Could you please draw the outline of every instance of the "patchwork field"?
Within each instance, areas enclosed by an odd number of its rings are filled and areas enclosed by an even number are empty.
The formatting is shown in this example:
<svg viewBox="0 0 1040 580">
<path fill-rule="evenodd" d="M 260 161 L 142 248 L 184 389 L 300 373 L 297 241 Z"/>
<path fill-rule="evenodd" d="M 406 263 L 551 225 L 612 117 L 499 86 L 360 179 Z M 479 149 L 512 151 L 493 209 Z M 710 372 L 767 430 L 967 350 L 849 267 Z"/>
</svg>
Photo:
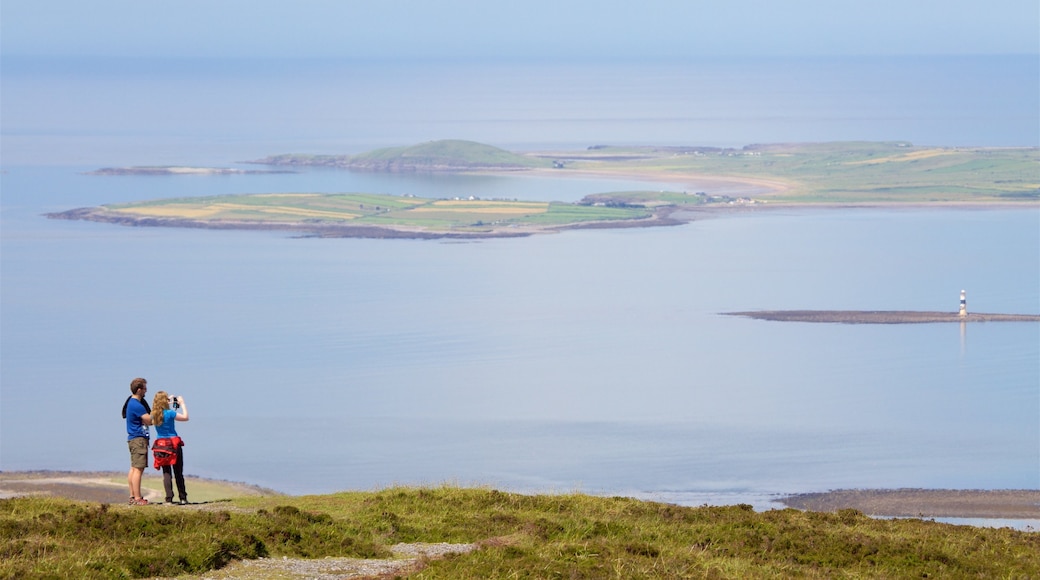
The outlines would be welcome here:
<svg viewBox="0 0 1040 580">
<path fill-rule="evenodd" d="M 655 215 L 645 207 L 607 207 L 603 205 L 468 199 L 429 199 L 404 196 L 361 194 L 261 194 L 182 198 L 88 208 L 53 216 L 69 219 L 85 219 L 130 225 L 258 229 L 273 228 L 297 230 L 321 236 L 350 236 L 381 237 L 380 230 L 388 230 L 403 234 L 410 232 L 417 237 L 464 236 L 526 235 L 555 228 L 591 222 L 608 222 L 649 219 Z"/>
</svg>

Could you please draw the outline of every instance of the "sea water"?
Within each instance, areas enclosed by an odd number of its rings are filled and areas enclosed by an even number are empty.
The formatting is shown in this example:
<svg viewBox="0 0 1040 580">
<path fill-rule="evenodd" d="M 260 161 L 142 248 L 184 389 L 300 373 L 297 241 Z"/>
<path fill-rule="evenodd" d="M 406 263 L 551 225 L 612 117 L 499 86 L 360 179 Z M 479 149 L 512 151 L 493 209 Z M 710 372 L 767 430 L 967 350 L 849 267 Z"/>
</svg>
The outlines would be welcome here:
<svg viewBox="0 0 1040 580">
<path fill-rule="evenodd" d="M 286 191 L 353 191 L 571 200 L 600 191 L 685 185 L 521 177 L 361 174 L 323 169 L 272 175 L 104 177 L 84 174 L 101 166 L 173 163 L 222 165 L 292 150 L 360 149 L 404 137 L 491 137 L 497 143 L 590 144 L 615 134 L 628 141 L 720 144 L 722 134 L 693 130 L 717 124 L 750 141 L 911 137 L 918 131 L 926 143 L 1036 145 L 1020 127 L 1034 93 L 1002 95 L 984 89 L 935 109 L 925 106 L 961 80 L 923 81 L 896 67 L 874 107 L 860 114 L 813 90 L 780 82 L 789 74 L 835 88 L 856 69 L 884 79 L 885 70 L 852 62 L 848 70 L 750 65 L 737 71 L 736 84 L 784 87 L 793 93 L 745 98 L 728 125 L 718 110 L 665 123 L 644 85 L 664 89 L 674 68 L 601 67 L 571 86 L 555 66 L 516 70 L 509 91 L 453 69 L 466 90 L 437 84 L 432 72 L 407 80 L 386 70 L 368 72 L 371 95 L 411 90 L 440 104 L 429 113 L 413 112 L 415 127 L 377 110 L 355 137 L 322 127 L 344 127 L 364 116 L 298 88 L 293 107 L 252 102 L 235 118 L 183 125 L 130 109 L 125 122 L 113 113 L 126 99 L 81 109 L 56 96 L 53 128 L 23 101 L 20 82 L 79 87 L 82 96 L 113 90 L 95 76 L 60 70 L 5 84 L 0 365 L 0 469 L 124 469 L 121 405 L 133 376 L 147 377 L 151 388 L 185 396 L 193 419 L 181 427 L 189 474 L 255 483 L 294 494 L 449 481 L 523 491 L 579 491 L 630 495 L 687 504 L 744 502 L 767 507 L 777 494 L 855 487 L 1040 488 L 1040 332 L 1035 324 L 828 325 L 766 322 L 726 316 L 725 312 L 760 309 L 955 310 L 963 288 L 971 311 L 1037 313 L 1040 308 L 1040 213 L 1030 209 L 786 210 L 707 219 L 676 227 L 586 231 L 474 242 L 297 238 L 285 233 L 154 229 L 44 219 L 41 213 L 112 202 L 175 196 Z M 155 78 L 130 72 L 116 79 L 169 105 L 162 88 L 210 86 L 224 115 L 232 115 L 229 83 L 275 82 L 166 71 Z M 817 131 L 789 130 L 792 108 L 799 92 L 837 108 L 809 119 Z M 573 94 L 565 111 L 507 95 L 532 95 L 535 81 Z M 621 89 L 617 75 L 644 71 L 626 95 L 594 98 L 585 118 L 575 103 L 598 87 Z M 702 93 L 733 95 L 718 67 L 709 69 Z M 969 60 L 946 69 L 1001 76 Z M 1000 111 L 977 105 L 987 95 L 1013 101 Z M 448 107 L 453 94 L 482 103 L 482 108 Z M 892 97 L 893 86 L 906 86 L 911 107 Z M 664 109 L 682 104 L 678 93 L 663 92 Z M 544 131 L 519 130 L 540 114 Z M 934 92 L 908 91 L 921 81 Z"/>
</svg>

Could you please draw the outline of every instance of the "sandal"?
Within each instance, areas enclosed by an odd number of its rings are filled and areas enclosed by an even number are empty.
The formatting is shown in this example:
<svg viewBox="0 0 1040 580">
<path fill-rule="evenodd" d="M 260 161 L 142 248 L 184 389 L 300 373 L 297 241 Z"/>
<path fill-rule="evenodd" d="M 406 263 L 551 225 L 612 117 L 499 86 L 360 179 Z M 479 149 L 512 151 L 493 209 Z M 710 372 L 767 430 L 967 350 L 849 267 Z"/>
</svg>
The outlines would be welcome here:
<svg viewBox="0 0 1040 580">
<path fill-rule="evenodd" d="M 142 506 L 149 505 L 150 502 L 147 499 L 143 498 L 133 498 L 130 505 L 138 506 Z"/>
</svg>

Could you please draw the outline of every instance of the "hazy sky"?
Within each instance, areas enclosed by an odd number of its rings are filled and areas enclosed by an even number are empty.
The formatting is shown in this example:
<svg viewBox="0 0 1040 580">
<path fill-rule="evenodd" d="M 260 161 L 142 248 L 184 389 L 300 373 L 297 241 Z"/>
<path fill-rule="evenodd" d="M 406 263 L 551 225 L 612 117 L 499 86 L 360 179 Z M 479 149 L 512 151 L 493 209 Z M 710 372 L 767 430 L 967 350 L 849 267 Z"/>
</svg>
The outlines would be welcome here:
<svg viewBox="0 0 1040 580">
<path fill-rule="evenodd" d="M 0 4 L 0 46 L 6 55 L 271 56 L 320 56 L 366 58 L 432 57 L 603 58 L 638 57 L 686 58 L 701 55 L 798 55 L 955 54 L 1040 53 L 1040 4 L 1035 0 L 692 0 L 531 0 L 500 2 L 489 0 L 205 0 L 162 2 L 102 0 L 3 0 Z"/>
</svg>

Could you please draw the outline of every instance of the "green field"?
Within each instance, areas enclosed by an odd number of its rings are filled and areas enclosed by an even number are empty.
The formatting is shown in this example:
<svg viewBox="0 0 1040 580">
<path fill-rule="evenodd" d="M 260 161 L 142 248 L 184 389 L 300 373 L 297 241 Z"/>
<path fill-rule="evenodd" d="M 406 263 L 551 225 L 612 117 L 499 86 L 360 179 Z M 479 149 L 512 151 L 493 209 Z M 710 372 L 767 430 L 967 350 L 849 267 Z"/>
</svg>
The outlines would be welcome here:
<svg viewBox="0 0 1040 580">
<path fill-rule="evenodd" d="M 323 558 L 329 557 L 388 558 L 395 543 L 476 543 L 480 548 L 470 553 L 426 562 L 413 578 L 622 578 L 626 579 L 719 578 L 1040 578 L 1040 533 L 949 525 L 918 519 L 879 521 L 850 508 L 833 513 L 805 512 L 790 509 L 756 512 L 749 506 L 685 507 L 618 497 L 610 498 L 574 494 L 529 496 L 490 490 L 444 486 L 433 488 L 398 488 L 317 496 L 241 498 L 197 508 L 152 506 L 131 507 L 31 497 L 0 500 L 0 578 L 72 578 L 213 577 L 210 572 L 242 559 Z"/>
<path fill-rule="evenodd" d="M 738 149 L 682 148 L 623 148 L 601 147 L 568 157 L 568 168 L 610 172 L 676 176 L 716 176 L 741 179 L 763 180 L 783 185 L 787 189 L 764 197 L 773 202 L 823 203 L 903 203 L 1040 201 L 1040 151 L 1036 148 L 989 148 L 917 147 L 901 142 L 848 142 L 840 143 L 753 145 Z"/>
<path fill-rule="evenodd" d="M 376 226 L 392 228 L 416 228 L 434 232 L 496 230 L 517 227 L 547 227 L 594 221 L 639 219 L 649 217 L 652 213 L 644 207 L 612 207 L 561 203 L 471 199 L 461 200 L 429 199 L 404 196 L 365 194 L 251 194 L 169 199 L 121 204 L 111 204 L 98 209 L 99 215 L 119 216 L 138 219 L 176 220 L 212 224 L 223 223 L 341 225 Z"/>
</svg>

